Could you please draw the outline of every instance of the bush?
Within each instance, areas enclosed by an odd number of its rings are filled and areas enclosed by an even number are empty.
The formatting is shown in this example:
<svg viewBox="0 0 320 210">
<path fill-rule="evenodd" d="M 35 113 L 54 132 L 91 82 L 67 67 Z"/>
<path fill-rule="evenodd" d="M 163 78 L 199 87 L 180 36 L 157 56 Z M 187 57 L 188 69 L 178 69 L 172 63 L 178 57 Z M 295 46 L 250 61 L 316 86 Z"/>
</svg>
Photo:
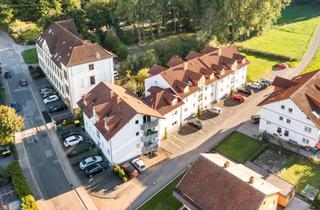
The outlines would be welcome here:
<svg viewBox="0 0 320 210">
<path fill-rule="evenodd" d="M 8 167 L 9 172 L 11 177 L 12 183 L 18 196 L 21 200 L 22 204 L 21 203 L 22 210 L 39 210 L 39 209 L 35 200 L 32 195 L 30 190 L 26 182 L 22 171 L 18 161 L 14 160 Z"/>
<path fill-rule="evenodd" d="M 120 40 L 121 38 L 121 41 L 128 45 L 130 45 L 138 43 L 138 38 L 136 34 L 133 30 L 123 30 L 119 29 L 121 30 L 117 30 L 117 35 L 118 33 Z"/>
<path fill-rule="evenodd" d="M 118 42 L 116 48 L 115 52 L 120 60 L 123 60 L 127 58 L 128 54 L 128 49 L 126 45 L 121 42 Z"/>
<path fill-rule="evenodd" d="M 35 41 L 37 37 L 39 37 L 42 32 L 42 28 L 37 25 L 38 24 L 33 23 L 29 23 L 18 20 L 12 22 L 9 27 L 10 27 L 10 31 L 12 36 L 14 37 L 17 42 L 25 44 L 34 44 Z"/>
<path fill-rule="evenodd" d="M 122 60 L 126 59 L 128 55 L 128 50 L 126 45 L 121 42 L 115 31 L 116 30 L 111 29 L 106 32 L 105 37 L 103 43 L 103 47 L 113 52 Z"/>
<path fill-rule="evenodd" d="M 34 68 L 31 66 L 29 66 L 29 70 L 32 77 L 32 78 L 36 80 L 37 79 L 44 78 L 45 76 L 45 75 L 41 69 L 40 67 L 36 67 Z"/>
<path fill-rule="evenodd" d="M 135 74 L 136 73 L 140 70 L 144 68 L 150 68 L 153 64 L 157 63 L 157 58 L 155 54 L 154 50 L 147 50 L 145 53 L 136 57 L 130 56 L 127 59 L 127 60 L 121 63 L 120 70 L 123 75 L 128 71 Z"/>
<path fill-rule="evenodd" d="M 125 173 L 123 169 L 118 165 L 113 165 L 112 168 L 114 172 L 115 173 L 116 173 L 123 182 L 127 182 L 128 180 L 128 178 Z"/>
<path fill-rule="evenodd" d="M 2 167 L 0 167 L 0 187 L 1 187 L 10 183 L 10 176 L 7 169 L 6 169 Z"/>
</svg>

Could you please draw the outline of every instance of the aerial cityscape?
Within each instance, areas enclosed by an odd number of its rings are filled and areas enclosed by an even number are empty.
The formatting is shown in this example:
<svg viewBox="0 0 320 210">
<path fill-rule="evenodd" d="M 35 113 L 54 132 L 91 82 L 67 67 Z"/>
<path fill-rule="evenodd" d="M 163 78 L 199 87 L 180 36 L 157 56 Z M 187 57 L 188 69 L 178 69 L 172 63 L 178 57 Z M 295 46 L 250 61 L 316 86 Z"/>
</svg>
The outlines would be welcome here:
<svg viewBox="0 0 320 210">
<path fill-rule="evenodd" d="M 320 0 L 210 0 L 204 1 L 190 0 L 0 0 L 0 210 L 232 210 L 320 210 Z"/>
</svg>

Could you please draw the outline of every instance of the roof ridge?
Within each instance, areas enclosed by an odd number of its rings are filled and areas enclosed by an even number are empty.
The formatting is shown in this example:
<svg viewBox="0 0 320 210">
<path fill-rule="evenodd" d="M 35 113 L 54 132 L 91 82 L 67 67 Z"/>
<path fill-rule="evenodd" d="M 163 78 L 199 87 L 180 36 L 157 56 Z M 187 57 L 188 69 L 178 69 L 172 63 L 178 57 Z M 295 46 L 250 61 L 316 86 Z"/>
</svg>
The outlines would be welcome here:
<svg viewBox="0 0 320 210">
<path fill-rule="evenodd" d="M 73 36 L 78 40 L 82 42 L 84 45 L 85 41 L 83 40 L 82 39 L 71 32 L 56 22 L 52 22 L 55 24 L 65 31 Z"/>
</svg>

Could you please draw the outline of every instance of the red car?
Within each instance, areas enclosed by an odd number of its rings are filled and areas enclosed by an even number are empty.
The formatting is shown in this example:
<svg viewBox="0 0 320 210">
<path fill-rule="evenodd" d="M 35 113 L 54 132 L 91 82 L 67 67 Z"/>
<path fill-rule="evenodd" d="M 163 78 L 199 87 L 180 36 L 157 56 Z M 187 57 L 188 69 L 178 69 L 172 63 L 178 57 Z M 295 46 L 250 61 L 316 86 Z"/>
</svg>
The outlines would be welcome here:
<svg viewBox="0 0 320 210">
<path fill-rule="evenodd" d="M 284 69 L 288 68 L 288 65 L 285 63 L 278 63 L 274 66 L 277 68 Z"/>
<path fill-rule="evenodd" d="M 236 94 L 232 96 L 232 99 L 241 103 L 245 101 L 246 99 L 246 97 L 240 94 Z"/>
<path fill-rule="evenodd" d="M 139 175 L 138 171 L 129 163 L 127 162 L 123 164 L 122 163 L 121 167 L 127 175 L 131 178 L 137 177 Z"/>
</svg>

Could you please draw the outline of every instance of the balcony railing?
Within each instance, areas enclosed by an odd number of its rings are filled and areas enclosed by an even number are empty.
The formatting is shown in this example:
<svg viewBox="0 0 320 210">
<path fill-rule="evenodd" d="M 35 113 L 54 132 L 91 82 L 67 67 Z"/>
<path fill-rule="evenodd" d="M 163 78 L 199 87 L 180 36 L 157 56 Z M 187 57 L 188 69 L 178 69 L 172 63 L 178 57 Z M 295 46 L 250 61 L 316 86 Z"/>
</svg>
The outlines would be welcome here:
<svg viewBox="0 0 320 210">
<path fill-rule="evenodd" d="M 155 144 L 150 144 L 152 145 L 142 147 L 142 152 L 143 154 L 147 154 L 155 151 L 158 150 L 159 146 L 158 143 L 153 143 Z"/>
<path fill-rule="evenodd" d="M 141 125 L 141 130 L 146 130 L 151 129 L 157 126 L 159 122 L 157 118 L 156 120 L 150 121 L 145 123 Z"/>
<path fill-rule="evenodd" d="M 154 132 L 150 133 L 146 133 L 141 137 L 143 142 L 151 142 L 157 139 L 158 139 L 159 135 L 158 136 L 158 132 Z"/>
</svg>

